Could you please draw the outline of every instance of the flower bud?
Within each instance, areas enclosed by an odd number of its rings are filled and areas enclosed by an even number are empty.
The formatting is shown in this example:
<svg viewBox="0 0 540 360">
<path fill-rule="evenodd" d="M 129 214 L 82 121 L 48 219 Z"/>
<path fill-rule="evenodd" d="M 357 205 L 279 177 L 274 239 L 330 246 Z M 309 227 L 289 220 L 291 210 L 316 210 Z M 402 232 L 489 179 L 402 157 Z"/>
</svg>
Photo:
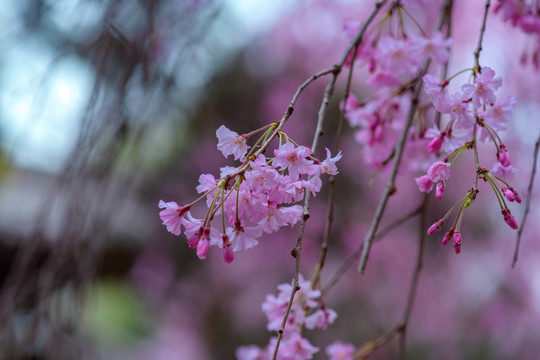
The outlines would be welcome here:
<svg viewBox="0 0 540 360">
<path fill-rule="evenodd" d="M 448 244 L 452 238 L 454 233 L 454 229 L 452 228 L 445 234 L 442 240 L 442 244 L 443 246 Z"/>
<path fill-rule="evenodd" d="M 440 199 L 441 199 L 444 193 L 445 187 L 445 185 L 443 181 L 439 181 L 436 186 L 435 198 Z"/>
<path fill-rule="evenodd" d="M 516 200 L 516 198 L 513 191 L 512 191 L 508 188 L 502 188 L 501 190 L 506 198 L 508 199 L 508 201 L 512 202 Z"/>
<path fill-rule="evenodd" d="M 461 235 L 459 231 L 456 231 L 454 234 L 454 249 L 456 254 L 459 254 L 461 251 Z"/>
<path fill-rule="evenodd" d="M 515 219 L 511 213 L 509 209 L 505 208 L 506 209 L 502 209 L 501 212 L 503 216 L 505 221 L 511 228 L 515 230 L 518 229 L 518 225 Z"/>
<path fill-rule="evenodd" d="M 520 196 L 516 190 L 512 188 L 508 188 L 513 192 L 516 202 L 521 203 L 522 201 L 521 197 Z"/>
<path fill-rule="evenodd" d="M 207 252 L 208 254 L 210 244 L 207 238 L 205 237 L 199 241 L 199 242 L 197 246 L 197 255 L 201 260 L 206 258 Z"/>
<path fill-rule="evenodd" d="M 228 235 L 224 234 L 222 234 L 223 243 L 222 247 L 223 253 L 222 251 L 223 261 L 228 264 L 231 263 L 234 259 L 234 253 L 230 243 Z"/>
<path fill-rule="evenodd" d="M 428 235 L 431 235 L 439 231 L 443 224 L 444 224 L 444 220 L 442 219 L 436 222 L 432 225 L 430 227 L 428 230 Z"/>
<path fill-rule="evenodd" d="M 504 144 L 502 144 L 499 146 L 499 150 L 497 153 L 498 160 L 501 164 L 502 166 L 507 167 L 511 165 L 511 159 L 509 154 Z"/>
<path fill-rule="evenodd" d="M 429 153 L 435 154 L 439 152 L 440 151 L 443 144 L 443 139 L 444 135 L 442 132 L 440 135 L 436 137 L 428 144 L 427 149 Z"/>
</svg>

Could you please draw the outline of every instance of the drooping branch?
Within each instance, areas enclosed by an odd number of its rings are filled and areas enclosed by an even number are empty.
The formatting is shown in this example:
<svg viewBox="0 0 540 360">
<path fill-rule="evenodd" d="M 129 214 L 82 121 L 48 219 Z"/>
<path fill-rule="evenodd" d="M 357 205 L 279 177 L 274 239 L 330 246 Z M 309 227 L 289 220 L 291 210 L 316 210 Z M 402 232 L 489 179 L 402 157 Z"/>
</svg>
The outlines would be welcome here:
<svg viewBox="0 0 540 360">
<path fill-rule="evenodd" d="M 540 147 L 540 135 L 537 139 L 535 146 L 533 158 L 533 164 L 529 184 L 527 192 L 527 199 L 524 214 L 518 231 L 515 249 L 514 255 L 512 263 L 512 268 L 514 268 L 517 262 L 520 244 L 523 230 L 530 208 L 531 201 L 534 184 L 535 174 L 536 176 L 537 163 L 538 155 Z"/>
<path fill-rule="evenodd" d="M 367 29 L 381 8 L 387 0 L 379 0 L 359 31 L 343 55 L 338 65 L 334 66 L 332 73 L 332 78 L 326 88 L 324 95 L 318 114 L 317 125 L 311 149 L 312 155 L 316 151 L 319 140 L 323 133 L 322 130 L 327 109 L 333 94 L 337 79 L 348 56 L 352 49 L 356 49 L 362 40 L 364 34 Z M 300 261 L 305 227 L 306 223 L 309 217 L 309 205 L 311 193 L 307 190 L 304 195 L 304 199 L 303 214 L 298 239 L 295 247 L 291 253 L 295 259 L 295 270 L 293 284 L 291 294 L 283 320 L 279 330 L 276 344 L 273 355 L 273 360 L 277 358 L 278 353 L 283 334 L 296 292 L 300 289 L 299 284 Z M 293 109 L 290 105 L 284 116 L 289 117 Z M 280 121 L 280 125 L 282 126 L 287 119 Z M 273 134 L 278 134 L 276 130 Z M 268 141 L 272 140 L 269 137 Z M 298 97 L 295 96 L 294 100 Z"/>
<path fill-rule="evenodd" d="M 400 164 L 410 128 L 418 106 L 420 94 L 423 82 L 421 78 L 426 74 L 431 62 L 430 57 L 424 61 L 424 65 L 419 72 L 411 101 L 411 105 L 402 131 L 400 137 L 396 143 L 394 150 L 395 156 L 387 183 L 375 212 L 374 216 L 369 229 L 364 239 L 361 259 L 358 267 L 358 271 L 363 274 L 365 270 L 374 238 L 377 232 L 378 227 L 385 210 L 389 198 L 395 191 L 395 182 L 398 169 Z M 439 32 L 446 22 L 451 12 L 452 4 L 451 0 L 445 0 L 441 7 L 440 14 L 436 28 Z"/>
</svg>

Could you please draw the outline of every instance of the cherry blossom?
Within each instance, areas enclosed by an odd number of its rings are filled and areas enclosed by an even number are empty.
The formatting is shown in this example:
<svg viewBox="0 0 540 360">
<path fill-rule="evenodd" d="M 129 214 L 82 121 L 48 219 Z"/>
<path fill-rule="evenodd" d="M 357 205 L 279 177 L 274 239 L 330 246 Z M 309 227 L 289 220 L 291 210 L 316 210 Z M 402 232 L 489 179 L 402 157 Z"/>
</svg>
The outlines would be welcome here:
<svg viewBox="0 0 540 360">
<path fill-rule="evenodd" d="M 247 136 L 243 135 L 238 135 L 237 133 L 230 130 L 222 124 L 215 133 L 218 139 L 218 143 L 217 147 L 223 154 L 226 157 L 233 154 L 235 160 L 238 160 L 242 158 L 250 147 L 247 144 Z"/>
<path fill-rule="evenodd" d="M 465 84 L 461 87 L 466 99 L 472 99 L 472 103 L 476 108 L 480 108 L 481 105 L 490 105 L 496 102 L 496 97 L 494 92 L 502 87 L 502 78 L 495 78 L 495 71 L 488 67 L 482 67 L 479 76 L 475 80 L 474 84 Z"/>
<path fill-rule="evenodd" d="M 183 221 L 183 217 L 186 212 L 190 209 L 190 206 L 181 207 L 177 203 L 173 201 L 165 203 L 162 199 L 159 202 L 159 208 L 165 209 L 159 213 L 160 217 L 167 228 L 167 230 L 175 235 L 181 235 L 181 226 Z"/>
</svg>

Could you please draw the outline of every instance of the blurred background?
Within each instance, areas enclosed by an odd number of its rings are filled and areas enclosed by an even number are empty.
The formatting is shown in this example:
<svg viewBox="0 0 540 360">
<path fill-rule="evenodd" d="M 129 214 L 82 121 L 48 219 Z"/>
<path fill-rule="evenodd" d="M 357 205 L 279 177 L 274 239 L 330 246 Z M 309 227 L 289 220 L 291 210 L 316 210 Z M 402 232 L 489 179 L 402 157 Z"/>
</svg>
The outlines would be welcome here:
<svg viewBox="0 0 540 360">
<path fill-rule="evenodd" d="M 248 344 L 266 345 L 270 336 L 260 305 L 267 293 L 277 293 L 277 284 L 291 282 L 295 261 L 289 254 L 297 239 L 297 227 L 264 237 L 256 248 L 237 254 L 233 264 L 223 264 L 220 251 L 212 248 L 207 260 L 200 261 L 182 236 L 174 237 L 160 224 L 158 201 L 192 202 L 200 173 L 218 175 L 220 166 L 233 165 L 216 150 L 215 130 L 222 124 L 241 134 L 280 119 L 298 85 L 314 73 L 338 62 L 349 41 L 343 29 L 346 22 L 364 20 L 375 2 L 346 0 L 272 0 L 4 0 L 0 4 L 0 356 L 5 359 L 233 359 L 236 347 Z M 456 257 L 451 249 L 441 247 L 439 234 L 427 239 L 424 265 L 408 331 L 408 359 L 535 359 L 540 349 L 540 274 L 539 213 L 535 190 L 517 267 L 510 269 L 517 234 L 503 222 L 494 196 L 486 185 L 464 220 L 462 253 Z M 336 321 L 327 331 L 312 331 L 306 336 L 321 349 L 338 339 L 360 345 L 383 334 L 399 320 L 414 269 L 419 224 L 417 219 L 409 221 L 374 245 L 366 276 L 358 275 L 355 264 L 325 296 L 325 304 L 339 313 Z M 491 12 L 481 62 L 495 69 L 504 81 L 503 92 L 519 99 L 512 122 L 503 138 L 519 171 L 511 182 L 525 200 L 532 164 L 534 143 L 540 131 L 540 80 L 532 61 L 539 39 L 521 32 Z M 387 177 L 383 171 L 371 187 L 367 185 L 375 170 L 361 163 L 361 149 L 347 128 L 342 147 L 335 220 L 323 283 L 333 275 L 346 257 L 360 246 Z M 453 52 L 450 73 L 472 66 L 484 2 L 455 0 L 453 24 Z M 306 89 L 285 129 L 294 140 L 310 146 L 326 79 Z M 316 262 L 324 225 L 326 185 L 311 205 L 301 270 L 307 278 Z M 383 225 L 416 208 L 423 200 L 412 178 L 421 174 L 403 173 Z M 471 158 L 451 180 L 444 200 L 429 200 L 428 223 L 440 218 L 470 186 Z M 432 29 L 439 1 L 404 1 L 425 29 Z M 332 148 L 339 113 L 337 99 L 330 107 L 323 145 Z M 370 97 L 364 68 L 358 68 L 352 90 L 361 100 Z M 395 341 L 373 355 L 378 359 L 394 358 L 398 352 Z M 525 204 L 510 208 L 520 224 Z M 340 81 L 335 99 L 343 98 L 344 82 Z M 325 358 L 323 349 L 315 358 Z"/>
</svg>

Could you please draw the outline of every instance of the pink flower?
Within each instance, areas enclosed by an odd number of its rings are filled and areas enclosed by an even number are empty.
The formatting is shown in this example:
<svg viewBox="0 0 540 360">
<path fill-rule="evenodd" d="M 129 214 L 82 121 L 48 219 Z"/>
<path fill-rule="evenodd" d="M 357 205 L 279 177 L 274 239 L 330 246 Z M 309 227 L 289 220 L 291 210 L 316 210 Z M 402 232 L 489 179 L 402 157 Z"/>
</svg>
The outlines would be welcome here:
<svg viewBox="0 0 540 360">
<path fill-rule="evenodd" d="M 327 156 L 325 160 L 323 160 L 320 166 L 321 170 L 320 174 L 325 174 L 336 175 L 339 173 L 337 168 L 335 164 L 339 161 L 342 157 L 341 151 L 334 157 L 332 159 L 330 149 L 326 148 L 325 147 Z"/>
<path fill-rule="evenodd" d="M 447 181 L 450 176 L 450 172 L 449 168 L 451 164 L 446 162 L 441 161 L 437 161 L 431 165 L 427 171 L 427 174 L 430 180 L 435 183 L 441 181 Z"/>
<path fill-rule="evenodd" d="M 441 32 L 437 32 L 432 35 L 431 39 L 423 38 L 418 38 L 417 42 L 421 49 L 422 55 L 425 57 L 430 57 L 434 59 L 440 63 L 444 63 L 448 62 L 449 55 L 450 51 L 450 47 L 452 43 L 451 39 L 446 38 Z"/>
<path fill-rule="evenodd" d="M 498 177 L 503 178 L 507 178 L 509 177 L 517 171 L 514 167 L 510 166 L 504 166 L 499 162 L 498 162 L 494 164 L 494 166 L 490 169 L 490 173 Z"/>
<path fill-rule="evenodd" d="M 257 346 L 253 345 L 248 345 L 250 346 L 242 346 L 237 349 L 235 354 L 237 360 L 264 360 L 268 359 L 265 352 L 262 349 Z"/>
<path fill-rule="evenodd" d="M 490 123 L 489 124 L 496 130 L 501 131 L 506 130 L 506 123 L 510 119 L 511 113 L 514 108 L 516 104 L 516 99 L 512 97 L 508 97 L 504 99 L 496 101 L 493 105 L 487 108 L 486 110 L 478 112 L 479 117 Z"/>
<path fill-rule="evenodd" d="M 417 70 L 420 64 L 421 59 L 418 55 L 416 50 L 414 41 L 408 40 L 397 39 L 391 36 L 384 36 L 379 40 L 375 56 L 375 58 L 382 69 L 391 71 L 398 75 L 413 75 Z"/>
<path fill-rule="evenodd" d="M 278 149 L 274 150 L 275 159 L 274 160 L 273 165 L 283 170 L 288 168 L 289 175 L 295 179 L 299 178 L 299 175 L 308 173 L 311 163 L 312 165 L 314 161 L 306 159 L 311 155 L 311 150 L 304 146 L 295 147 L 292 142 L 287 142 Z"/>
<path fill-rule="evenodd" d="M 267 233 L 271 233 L 277 231 L 281 227 L 287 225 L 293 225 L 301 218 L 302 212 L 302 207 L 299 205 L 294 205 L 290 207 L 282 207 L 278 205 L 273 203 L 269 203 L 266 209 L 265 213 L 255 217 L 256 221 L 263 231 Z"/>
<path fill-rule="evenodd" d="M 200 193 L 206 193 L 215 188 L 218 183 L 219 180 L 216 180 L 214 176 L 210 174 L 201 174 L 199 177 L 199 184 L 196 188 L 197 192 Z"/>
<path fill-rule="evenodd" d="M 314 354 L 319 351 L 319 348 L 313 346 L 308 340 L 304 338 L 297 332 L 290 332 L 286 335 L 284 335 L 283 339 L 282 344 L 279 351 L 277 359 L 282 360 L 301 360 L 312 359 L 313 355 Z M 273 337 L 270 342 L 269 347 L 271 351 L 274 349 L 277 338 Z"/>
<path fill-rule="evenodd" d="M 505 208 L 501 210 L 501 212 L 503 216 L 505 221 L 511 228 L 515 230 L 518 229 L 518 225 L 515 219 L 511 213 L 509 209 Z"/>
<path fill-rule="evenodd" d="M 194 218 L 188 210 L 187 214 L 187 218 L 184 222 L 185 234 L 188 239 L 188 243 L 189 247 L 193 248 L 197 247 L 199 241 L 203 234 L 203 220 Z"/>
<path fill-rule="evenodd" d="M 326 353 L 330 360 L 354 360 L 354 356 L 355 348 L 352 344 L 347 343 L 343 343 L 338 340 L 330 345 L 326 349 Z"/>
<path fill-rule="evenodd" d="M 424 136 L 428 139 L 433 139 L 428 146 L 428 152 L 435 154 L 439 152 L 442 149 L 445 153 L 450 153 L 459 147 L 463 145 L 470 136 L 467 132 L 460 132 L 456 133 L 452 128 L 442 131 L 441 131 L 434 126 L 434 127 L 427 129 Z"/>
<path fill-rule="evenodd" d="M 376 89 L 387 87 L 395 87 L 402 84 L 402 82 L 400 78 L 396 76 L 395 72 L 380 70 L 382 71 L 378 71 L 368 79 L 367 84 L 371 86 Z"/>
<path fill-rule="evenodd" d="M 423 176 L 415 178 L 416 183 L 418 186 L 420 191 L 423 192 L 429 193 L 432 189 L 434 183 L 431 180 L 428 175 L 423 175 Z"/>
<path fill-rule="evenodd" d="M 181 231 L 181 226 L 183 221 L 183 217 L 186 212 L 190 209 L 190 206 L 186 206 L 182 207 L 178 205 L 175 201 L 165 203 L 163 200 L 160 200 L 158 205 L 158 207 L 165 210 L 160 211 L 159 215 L 161 219 L 163 224 L 167 227 L 167 230 L 175 235 L 180 235 Z"/>
<path fill-rule="evenodd" d="M 462 94 L 458 93 L 454 93 L 454 94 L 450 96 L 444 95 L 446 96 L 441 97 L 437 103 L 435 103 L 435 109 L 440 112 L 444 114 L 449 114 L 451 119 L 455 121 L 455 126 L 458 128 L 462 128 L 466 129 L 471 127 L 474 125 L 475 121 L 473 114 L 470 109 L 468 103 L 463 100 L 466 100 Z"/>
<path fill-rule="evenodd" d="M 238 135 L 237 133 L 230 130 L 223 125 L 221 125 L 216 132 L 216 135 L 218 139 L 218 143 L 217 147 L 223 154 L 226 157 L 232 154 L 235 160 L 238 160 L 242 158 L 250 147 L 247 144 L 247 135 Z"/>
<path fill-rule="evenodd" d="M 267 165 L 265 156 L 261 153 L 255 160 L 250 162 L 250 166 L 251 166 L 253 170 L 245 172 L 245 176 L 246 180 L 249 187 L 252 191 L 259 191 L 268 190 L 273 188 L 279 185 L 279 174 L 277 170 L 273 167 Z"/>
<path fill-rule="evenodd" d="M 311 329 L 318 328 L 323 330 L 327 328 L 329 324 L 332 324 L 337 317 L 337 313 L 334 310 L 321 306 L 322 307 L 312 314 L 306 317 L 304 322 L 306 329 Z"/>
<path fill-rule="evenodd" d="M 441 83 L 439 79 L 433 75 L 427 73 L 423 78 L 423 88 L 426 93 L 432 97 L 434 103 L 438 102 L 438 101 L 443 95 L 443 89 L 446 84 L 445 83 Z"/>
<path fill-rule="evenodd" d="M 490 105 L 496 102 L 496 97 L 494 92 L 502 87 L 502 78 L 495 78 L 495 71 L 488 67 L 482 67 L 479 76 L 475 80 L 475 84 L 464 84 L 461 90 L 465 93 L 466 99 L 472 99 L 472 103 L 476 108 L 480 108 L 482 104 L 485 105 Z"/>
<path fill-rule="evenodd" d="M 378 105 L 376 101 L 371 101 L 365 104 L 361 104 L 356 101 L 356 98 L 350 95 L 347 99 L 355 99 L 353 100 L 348 100 L 346 104 L 346 117 L 351 126 L 367 126 L 371 123 L 377 120 L 376 112 L 378 108 Z"/>
<path fill-rule="evenodd" d="M 233 247 L 233 251 L 247 250 L 257 245 L 259 240 L 255 239 L 261 237 L 262 231 L 257 227 L 249 227 L 245 228 L 238 223 L 233 230 L 233 228 L 226 228 L 227 237 L 228 236 Z"/>
</svg>

